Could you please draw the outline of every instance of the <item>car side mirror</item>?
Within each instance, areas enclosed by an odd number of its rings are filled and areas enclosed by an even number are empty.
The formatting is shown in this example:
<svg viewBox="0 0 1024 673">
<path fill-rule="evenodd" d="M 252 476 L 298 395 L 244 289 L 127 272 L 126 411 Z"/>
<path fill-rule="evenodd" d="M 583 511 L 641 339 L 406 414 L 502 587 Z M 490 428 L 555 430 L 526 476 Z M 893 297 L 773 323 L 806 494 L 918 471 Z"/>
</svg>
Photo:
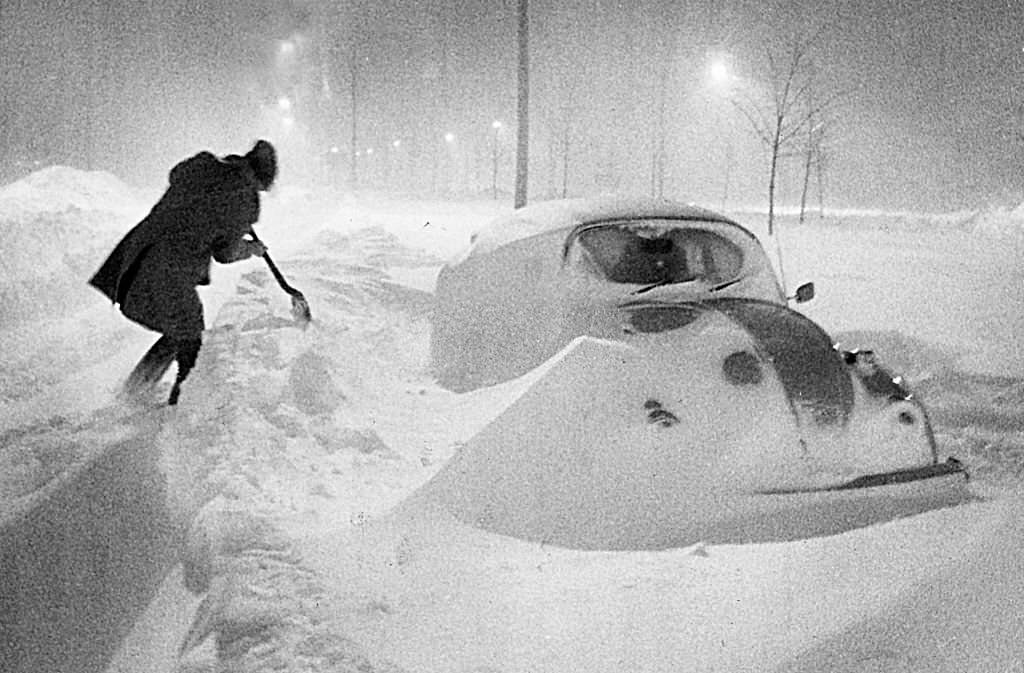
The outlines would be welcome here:
<svg viewBox="0 0 1024 673">
<path fill-rule="evenodd" d="M 809 282 L 799 286 L 796 290 L 794 295 L 787 299 L 793 300 L 794 298 L 797 303 L 804 303 L 812 300 L 815 296 L 815 287 L 813 282 Z"/>
</svg>

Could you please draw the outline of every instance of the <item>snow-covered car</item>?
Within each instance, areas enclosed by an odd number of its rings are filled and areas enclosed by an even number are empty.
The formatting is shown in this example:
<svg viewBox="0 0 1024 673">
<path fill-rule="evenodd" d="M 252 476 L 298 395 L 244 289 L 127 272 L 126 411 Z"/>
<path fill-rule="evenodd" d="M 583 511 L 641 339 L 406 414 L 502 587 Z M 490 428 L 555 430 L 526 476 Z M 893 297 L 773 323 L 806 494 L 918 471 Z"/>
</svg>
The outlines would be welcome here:
<svg viewBox="0 0 1024 673">
<path fill-rule="evenodd" d="M 437 284 L 432 336 L 432 361 L 441 383 L 455 390 L 467 390 L 514 378 L 539 365 L 579 335 L 619 337 L 622 312 L 648 304 L 678 304 L 728 298 L 747 298 L 782 306 L 787 303 L 769 260 L 756 237 L 734 221 L 705 209 L 659 199 L 607 199 L 547 201 L 515 211 L 480 230 L 462 255 L 441 269 Z M 797 291 L 798 301 L 814 295 L 810 283 Z"/>
<path fill-rule="evenodd" d="M 465 253 L 440 271 L 433 317 L 432 357 L 441 382 L 463 391 L 519 377 L 526 386 L 504 412 L 468 444 L 437 479 L 446 510 L 495 532 L 574 547 L 637 548 L 676 546 L 701 539 L 747 539 L 807 536 L 961 501 L 967 497 L 965 473 L 957 460 L 940 458 L 926 409 L 901 380 L 867 351 L 842 351 L 819 325 L 791 307 L 757 238 L 739 224 L 713 212 L 660 200 L 562 201 L 525 208 L 482 229 Z M 798 302 L 814 295 L 809 283 L 796 292 Z"/>
</svg>

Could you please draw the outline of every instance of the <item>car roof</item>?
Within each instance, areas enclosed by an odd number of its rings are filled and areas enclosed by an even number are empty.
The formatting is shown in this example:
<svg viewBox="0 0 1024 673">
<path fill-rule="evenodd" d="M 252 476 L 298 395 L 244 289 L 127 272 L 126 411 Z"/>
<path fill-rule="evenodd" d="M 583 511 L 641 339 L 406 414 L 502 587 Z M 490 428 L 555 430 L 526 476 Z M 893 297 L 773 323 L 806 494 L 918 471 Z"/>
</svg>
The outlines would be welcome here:
<svg viewBox="0 0 1024 673">
<path fill-rule="evenodd" d="M 583 199 L 564 199 L 539 202 L 522 208 L 493 220 L 472 236 L 470 254 L 486 254 L 513 242 L 540 234 L 564 229 L 569 230 L 584 225 L 607 221 L 651 218 L 708 221 L 730 225 L 756 241 L 752 233 L 731 219 L 707 209 L 690 204 L 651 197 L 599 197 Z"/>
</svg>

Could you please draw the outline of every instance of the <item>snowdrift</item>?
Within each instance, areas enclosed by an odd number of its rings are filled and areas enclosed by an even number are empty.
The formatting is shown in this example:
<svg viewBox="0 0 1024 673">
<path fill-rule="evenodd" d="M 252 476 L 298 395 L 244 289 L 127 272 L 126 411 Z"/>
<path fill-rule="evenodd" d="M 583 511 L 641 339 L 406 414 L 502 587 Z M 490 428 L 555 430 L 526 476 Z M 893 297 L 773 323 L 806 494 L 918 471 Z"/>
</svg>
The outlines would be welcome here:
<svg viewBox="0 0 1024 673">
<path fill-rule="evenodd" d="M 51 318 L 88 303 L 87 299 L 92 293 L 83 282 L 102 260 L 105 250 L 146 213 L 146 207 L 137 193 L 111 174 L 103 172 L 86 172 L 62 166 L 54 166 L 31 174 L 23 179 L 0 188 L 0 302 L 4 307 L 4 328 L 10 328 L 23 321 Z"/>
<path fill-rule="evenodd" d="M 695 546 L 661 551 L 582 551 L 514 539 L 465 524 L 441 510 L 402 507 L 392 515 L 350 529 L 302 540 L 306 560 L 329 589 L 320 599 L 321 615 L 358 643 L 407 670 L 441 673 L 478 670 L 636 672 L 770 670 L 833 635 L 898 608 L 922 581 L 956 580 L 959 569 L 998 544 L 1022 545 L 1014 519 L 1020 505 L 1000 501 L 943 509 L 838 535 L 781 544 Z"/>
<path fill-rule="evenodd" d="M 861 408 L 846 441 L 832 433 L 824 442 L 803 442 L 779 380 L 769 373 L 760 387 L 737 388 L 715 371 L 715 365 L 734 349 L 751 347 L 723 321 L 705 328 L 699 340 L 672 333 L 650 336 L 645 344 L 621 343 L 581 337 L 528 377 L 532 384 L 494 420 L 465 444 L 454 458 L 403 507 L 410 510 L 440 508 L 466 524 L 518 538 L 577 549 L 662 549 L 704 542 L 782 541 L 831 533 L 970 500 L 964 473 L 955 470 L 904 483 L 879 482 L 867 488 L 847 488 L 860 476 L 935 466 L 931 446 L 916 428 L 891 423 L 884 411 L 877 419 Z M 910 435 L 901 442 L 900 430 Z"/>
</svg>

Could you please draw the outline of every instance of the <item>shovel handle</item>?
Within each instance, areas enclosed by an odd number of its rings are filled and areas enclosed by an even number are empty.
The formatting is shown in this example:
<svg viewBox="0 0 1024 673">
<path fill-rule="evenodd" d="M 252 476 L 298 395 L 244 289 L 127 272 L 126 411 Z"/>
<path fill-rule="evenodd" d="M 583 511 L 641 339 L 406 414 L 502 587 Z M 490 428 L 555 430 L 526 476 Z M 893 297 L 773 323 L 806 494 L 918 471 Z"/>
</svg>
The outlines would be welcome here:
<svg viewBox="0 0 1024 673">
<path fill-rule="evenodd" d="M 293 296 L 299 297 L 303 296 L 301 292 L 290 285 L 283 276 L 271 258 L 268 252 L 265 252 L 262 256 L 281 288 L 289 294 Z"/>
<path fill-rule="evenodd" d="M 292 312 L 299 321 L 306 325 L 311 319 L 311 313 L 308 302 L 305 298 L 302 292 L 291 286 L 286 280 L 270 256 L 268 252 L 264 252 L 262 256 L 279 285 L 282 289 L 292 297 Z M 250 235 L 254 241 L 261 242 L 255 232 L 250 230 Z"/>
<path fill-rule="evenodd" d="M 262 256 L 276 280 L 282 289 L 293 296 L 303 297 L 302 293 L 290 285 L 271 258 L 268 252 L 264 252 Z M 252 229 L 249 233 L 253 241 L 263 243 Z"/>
</svg>

